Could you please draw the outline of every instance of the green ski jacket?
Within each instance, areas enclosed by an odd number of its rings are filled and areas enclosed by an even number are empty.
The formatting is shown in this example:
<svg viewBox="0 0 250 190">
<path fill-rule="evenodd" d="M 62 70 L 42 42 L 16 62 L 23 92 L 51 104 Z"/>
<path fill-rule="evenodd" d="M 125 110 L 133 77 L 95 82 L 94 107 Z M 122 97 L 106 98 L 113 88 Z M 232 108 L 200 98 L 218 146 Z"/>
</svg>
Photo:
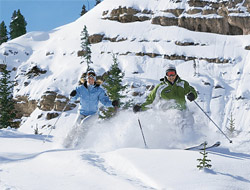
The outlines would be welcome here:
<svg viewBox="0 0 250 190">
<path fill-rule="evenodd" d="M 175 100 L 176 104 L 176 108 L 181 110 L 186 109 L 186 104 L 185 95 L 189 94 L 191 91 L 195 96 L 195 100 L 197 97 L 197 93 L 195 89 L 191 86 L 189 84 L 187 81 L 183 80 L 177 75 L 175 82 L 172 84 L 170 81 L 169 82 L 165 76 L 164 78 L 160 84 L 158 84 L 148 96 L 145 102 L 145 103 L 142 104 L 141 107 L 143 111 L 147 110 L 148 108 L 147 106 L 153 103 L 157 103 L 158 102 L 162 99 L 167 100 Z"/>
</svg>

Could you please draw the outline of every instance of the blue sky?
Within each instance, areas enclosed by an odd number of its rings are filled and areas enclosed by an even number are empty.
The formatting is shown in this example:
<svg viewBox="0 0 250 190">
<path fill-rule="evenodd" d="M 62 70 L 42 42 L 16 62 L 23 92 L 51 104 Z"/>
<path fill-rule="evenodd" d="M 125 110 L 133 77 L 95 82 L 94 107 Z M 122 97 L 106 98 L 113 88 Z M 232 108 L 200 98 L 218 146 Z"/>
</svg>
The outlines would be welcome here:
<svg viewBox="0 0 250 190">
<path fill-rule="evenodd" d="M 11 19 L 11 17 L 14 11 L 19 9 L 24 17 L 27 23 L 27 32 L 36 31 L 48 31 L 60 26 L 67 24 L 76 20 L 80 15 L 82 8 L 83 4 L 85 4 L 88 10 L 88 6 L 91 10 L 95 4 L 95 0 L 0 0 L 0 22 L 4 21 L 6 26 L 9 32 L 9 26 Z"/>
</svg>

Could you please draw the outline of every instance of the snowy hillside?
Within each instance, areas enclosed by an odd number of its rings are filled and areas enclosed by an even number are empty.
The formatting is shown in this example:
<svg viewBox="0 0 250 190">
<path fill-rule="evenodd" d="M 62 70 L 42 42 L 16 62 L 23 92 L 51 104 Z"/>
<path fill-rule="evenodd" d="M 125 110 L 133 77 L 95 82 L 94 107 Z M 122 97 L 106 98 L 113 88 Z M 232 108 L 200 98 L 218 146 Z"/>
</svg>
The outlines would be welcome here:
<svg viewBox="0 0 250 190">
<path fill-rule="evenodd" d="M 190 31 L 176 26 L 163 26 L 152 24 L 150 20 L 138 22 L 123 23 L 107 19 L 112 10 L 121 7 L 131 7 L 141 11 L 145 10 L 154 12 L 156 16 L 160 14 L 168 14 L 160 11 L 169 8 L 183 8 L 187 7 L 186 0 L 179 3 L 163 0 L 104 0 L 102 3 L 74 22 L 47 32 L 32 32 L 1 45 L 0 50 L 0 60 L 6 59 L 8 69 L 12 71 L 12 76 L 17 82 L 14 91 L 15 97 L 24 96 L 40 105 L 42 96 L 49 91 L 68 97 L 70 92 L 75 88 L 81 75 L 86 69 L 86 64 L 79 64 L 83 60 L 76 55 L 80 49 L 80 34 L 86 24 L 90 35 L 100 35 L 104 38 L 98 43 L 93 43 L 91 47 L 93 66 L 99 76 L 107 71 L 112 63 L 112 53 L 117 53 L 121 69 L 126 73 L 124 83 L 132 87 L 127 90 L 128 96 L 133 99 L 134 103 L 142 103 L 150 92 L 146 87 L 150 85 L 156 85 L 165 74 L 166 67 L 169 63 L 176 65 L 179 76 L 189 82 L 199 93 L 197 102 L 228 136 L 229 119 L 231 114 L 235 120 L 236 133 L 232 137 L 233 145 L 220 133 L 214 125 L 194 103 L 188 102 L 188 107 L 194 118 L 195 123 L 183 132 L 177 125 L 183 114 L 175 110 L 169 110 L 165 112 L 155 110 L 134 114 L 131 110 L 120 111 L 116 117 L 108 121 L 95 120 L 86 138 L 72 149 L 65 149 L 62 144 L 72 127 L 78 108 L 62 113 L 47 142 L 42 142 L 58 118 L 47 120 L 45 116 L 48 111 L 43 111 L 37 106 L 30 116 L 22 118 L 21 127 L 17 130 L 8 129 L 0 130 L 1 147 L 0 152 L 0 187 L 5 190 L 80 189 L 213 189 L 240 189 L 244 190 L 250 188 L 250 170 L 248 169 L 250 161 L 249 131 L 250 127 L 250 93 L 249 89 L 250 75 L 250 52 L 245 47 L 250 45 L 250 35 L 238 35 L 234 36 Z M 221 147 L 211 150 L 208 156 L 212 161 L 212 170 L 199 171 L 196 166 L 201 155 L 196 151 L 181 150 L 186 147 L 206 141 L 211 144 L 218 140 L 222 143 Z M 137 119 L 140 118 L 149 149 L 144 149 L 143 141 Z M 37 76 L 31 76 L 27 73 L 35 66 L 44 72 Z M 41 135 L 33 135 L 36 127 Z M 133 92 L 138 92 L 142 96 L 133 96 Z"/>
</svg>

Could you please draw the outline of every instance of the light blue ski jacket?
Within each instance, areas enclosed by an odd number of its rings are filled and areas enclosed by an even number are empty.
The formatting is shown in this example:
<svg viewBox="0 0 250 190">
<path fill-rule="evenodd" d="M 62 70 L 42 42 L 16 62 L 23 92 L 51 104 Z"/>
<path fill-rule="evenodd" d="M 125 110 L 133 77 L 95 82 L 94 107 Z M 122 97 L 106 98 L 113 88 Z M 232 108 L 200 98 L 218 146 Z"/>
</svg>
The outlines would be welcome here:
<svg viewBox="0 0 250 190">
<path fill-rule="evenodd" d="M 72 101 L 76 101 L 79 97 L 80 99 L 80 108 L 79 108 L 81 116 L 82 115 L 86 115 L 84 116 L 92 115 L 96 114 L 98 110 L 98 103 L 101 102 L 104 106 L 109 107 L 113 106 L 112 105 L 112 103 L 108 96 L 106 94 L 105 90 L 97 84 L 93 85 L 87 86 L 87 82 L 83 83 L 85 84 L 79 86 L 75 89 L 77 93 L 76 94 L 72 99 Z"/>
</svg>

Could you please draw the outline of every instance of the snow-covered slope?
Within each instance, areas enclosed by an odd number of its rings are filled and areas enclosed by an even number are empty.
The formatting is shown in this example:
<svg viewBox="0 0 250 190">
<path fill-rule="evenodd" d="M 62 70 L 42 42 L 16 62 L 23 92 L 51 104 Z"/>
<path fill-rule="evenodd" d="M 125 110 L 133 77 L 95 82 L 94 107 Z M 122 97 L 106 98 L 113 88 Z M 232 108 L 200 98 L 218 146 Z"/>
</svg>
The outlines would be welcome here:
<svg viewBox="0 0 250 190">
<path fill-rule="evenodd" d="M 0 158 L 1 169 L 0 176 L 0 187 L 4 190 L 66 190 L 71 189 L 80 190 L 84 189 L 91 190 L 115 190 L 119 189 L 124 190 L 143 190 L 152 189 L 157 190 L 170 189 L 181 190 L 185 189 L 200 190 L 236 190 L 234 189 L 245 190 L 250 188 L 250 181 L 249 177 L 250 173 L 248 168 L 250 156 L 249 154 L 231 152 L 226 148 L 219 148 L 208 153 L 208 158 L 212 160 L 212 169 L 208 169 L 200 172 L 196 167 L 198 163 L 196 159 L 202 157 L 198 152 L 173 149 L 150 149 L 128 148 L 118 149 L 111 151 L 97 152 L 90 149 L 63 149 L 51 147 L 49 143 L 43 144 L 41 138 L 36 135 L 29 135 L 11 130 L 0 130 L 1 139 Z M 5 149 L 8 145 L 8 151 Z"/>
<path fill-rule="evenodd" d="M 199 100 L 206 111 L 211 112 L 211 116 L 224 128 L 228 123 L 228 119 L 231 112 L 234 116 L 239 115 L 235 122 L 238 130 L 242 130 L 246 131 L 249 127 L 249 110 L 250 106 L 248 102 L 250 97 L 248 88 L 249 74 L 249 51 L 243 48 L 249 45 L 250 39 L 249 35 L 241 36 L 228 36 L 206 33 L 193 32 L 177 27 L 164 27 L 151 24 L 150 21 L 127 23 L 122 23 L 102 19 L 102 11 L 111 10 L 120 6 L 132 7 L 142 10 L 146 9 L 156 11 L 156 9 L 161 10 L 170 4 L 163 1 L 125 1 L 125 2 L 106 0 L 82 17 L 70 24 L 55 29 L 49 32 L 31 32 L 23 36 L 2 45 L 0 51 L 2 61 L 7 53 L 6 59 L 9 69 L 17 68 L 14 74 L 19 85 L 15 88 L 15 96 L 22 95 L 28 95 L 30 99 L 34 99 L 38 100 L 47 90 L 55 91 L 67 96 L 77 83 L 81 74 L 86 70 L 86 65 L 80 63 L 82 60 L 76 55 L 80 48 L 80 34 L 86 24 L 90 35 L 95 34 L 101 34 L 108 38 L 127 39 L 119 42 L 112 42 L 105 40 L 96 44 L 92 44 L 92 52 L 93 66 L 99 75 L 107 71 L 112 63 L 112 57 L 109 53 L 119 53 L 118 59 L 121 67 L 125 73 L 127 83 L 137 82 L 148 84 L 155 84 L 159 82 L 159 78 L 163 77 L 167 64 L 172 63 L 176 65 L 180 76 L 184 79 L 188 80 L 200 93 Z M 32 79 L 23 76 L 32 66 L 36 65 L 40 68 L 47 71 L 47 73 Z M 181 56 L 190 61 L 186 61 L 176 58 L 178 60 L 171 60 L 167 58 L 174 55 Z M 153 58 L 146 56 L 137 56 L 139 53 L 160 55 Z M 196 60 L 198 76 L 194 76 L 195 71 L 193 66 L 194 62 L 192 59 Z M 197 44 L 195 45 L 180 46 L 186 42 Z M 227 63 L 222 64 L 223 60 Z"/>
<path fill-rule="evenodd" d="M 221 128 L 228 135 L 229 120 L 231 113 L 235 120 L 236 136 L 232 138 L 234 143 L 230 144 L 195 104 L 187 102 L 189 109 L 193 114 L 195 122 L 191 129 L 183 133 L 177 126 L 182 114 L 175 110 L 164 112 L 154 110 L 134 115 L 131 110 L 121 112 L 114 118 L 108 121 L 96 121 L 85 140 L 79 145 L 77 150 L 69 150 L 62 148 L 62 142 L 71 128 L 78 108 L 63 113 L 52 132 L 48 142 L 44 144 L 41 139 L 49 133 L 50 128 L 42 128 L 54 124 L 58 118 L 47 120 L 43 117 L 38 117 L 43 112 L 37 108 L 28 118 L 22 118 L 21 127 L 17 130 L 0 130 L 2 148 L 0 152 L 0 186 L 4 189 L 67 189 L 108 189 L 246 189 L 250 188 L 249 167 L 250 150 L 249 146 L 250 100 L 249 84 L 250 78 L 250 51 L 244 48 L 250 44 L 250 36 L 227 36 L 208 33 L 194 32 L 174 26 L 169 27 L 151 24 L 150 20 L 141 22 L 122 23 L 105 19 L 102 15 L 103 11 L 112 10 L 120 6 L 156 12 L 166 8 L 184 8 L 186 0 L 176 6 L 172 1 L 157 0 L 105 0 L 85 15 L 74 22 L 47 32 L 32 32 L 1 45 L 0 50 L 0 59 L 6 59 L 8 68 L 13 71 L 12 75 L 18 82 L 14 92 L 15 96 L 28 96 L 30 100 L 39 100 L 46 91 L 54 91 L 60 94 L 67 96 L 76 85 L 81 75 L 86 69 L 86 64 L 79 64 L 83 60 L 76 55 L 80 48 L 80 34 L 86 24 L 90 35 L 97 34 L 103 35 L 107 38 L 116 38 L 117 43 L 105 39 L 99 43 L 91 44 L 93 67 L 99 75 L 107 71 L 112 63 L 112 53 L 117 53 L 120 66 L 125 73 L 125 78 L 123 82 L 138 88 L 129 88 L 127 92 L 136 104 L 142 102 L 150 91 L 146 89 L 146 85 L 156 85 L 164 75 L 166 67 L 170 63 L 176 65 L 179 76 L 187 81 L 198 90 L 199 96 L 197 102 Z M 211 142 L 219 140 L 223 143 L 221 148 L 208 154 L 212 161 L 213 169 L 206 172 L 199 172 L 196 167 L 200 153 L 177 150 L 205 140 Z M 26 74 L 29 69 L 36 66 L 48 72 L 29 79 Z M 143 150 L 144 145 L 138 124 L 138 116 L 141 121 L 149 148 L 158 150 Z M 44 136 L 31 135 L 36 127 Z M 132 91 L 139 91 L 143 96 L 132 97 Z M 153 58 L 147 55 L 158 55 Z M 196 62 L 196 71 L 193 67 Z"/>
</svg>

